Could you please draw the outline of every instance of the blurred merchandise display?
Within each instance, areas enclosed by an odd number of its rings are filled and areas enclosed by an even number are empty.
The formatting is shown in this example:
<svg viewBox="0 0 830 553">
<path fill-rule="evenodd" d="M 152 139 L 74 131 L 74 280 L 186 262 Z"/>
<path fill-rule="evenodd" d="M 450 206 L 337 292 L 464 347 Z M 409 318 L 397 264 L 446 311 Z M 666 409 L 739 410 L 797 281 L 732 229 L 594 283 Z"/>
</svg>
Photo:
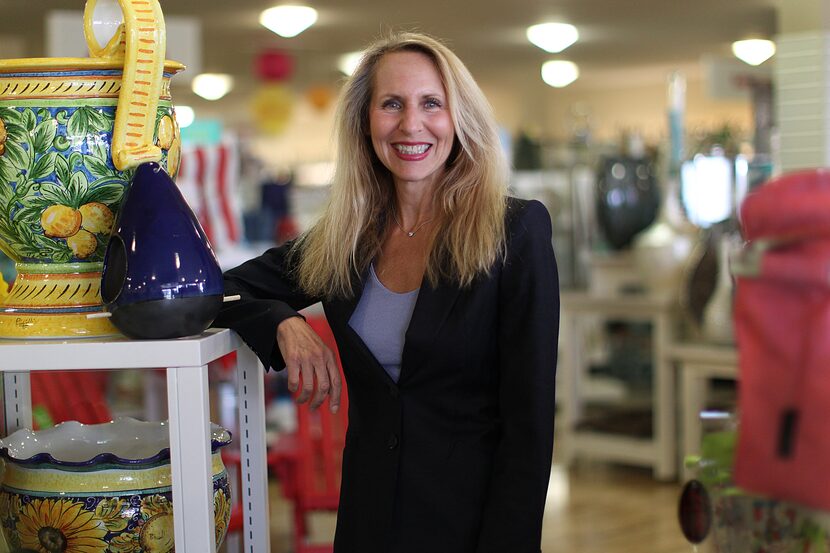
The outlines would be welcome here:
<svg viewBox="0 0 830 553">
<path fill-rule="evenodd" d="M 821 525 L 816 513 L 799 505 L 766 496 L 757 495 L 736 487 L 733 476 L 733 467 L 736 443 L 736 427 L 734 418 L 726 413 L 703 412 L 704 434 L 701 444 L 701 455 L 686 458 L 686 464 L 696 472 L 695 479 L 686 484 L 680 497 L 679 522 L 684 535 L 691 543 L 706 545 L 718 553 L 766 553 L 775 551 L 788 552 L 825 552 L 830 544 L 828 531 Z"/>
</svg>

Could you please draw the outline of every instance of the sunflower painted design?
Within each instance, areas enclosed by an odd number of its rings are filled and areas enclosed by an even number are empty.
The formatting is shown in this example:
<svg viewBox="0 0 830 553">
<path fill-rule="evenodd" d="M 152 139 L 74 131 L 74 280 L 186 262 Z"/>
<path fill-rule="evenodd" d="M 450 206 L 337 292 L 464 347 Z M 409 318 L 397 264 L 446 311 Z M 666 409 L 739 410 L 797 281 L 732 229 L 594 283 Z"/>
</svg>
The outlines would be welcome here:
<svg viewBox="0 0 830 553">
<path fill-rule="evenodd" d="M 103 539 L 107 532 L 105 525 L 95 517 L 95 512 L 83 510 L 84 504 L 68 500 L 35 499 L 22 507 L 16 526 L 21 550 L 42 553 L 104 553 L 108 545 Z"/>
<path fill-rule="evenodd" d="M 231 513 L 231 506 L 230 499 L 224 490 L 220 488 L 214 493 L 214 511 L 215 533 L 215 540 L 218 548 L 225 536 L 229 524 Z"/>
<path fill-rule="evenodd" d="M 0 157 L 4 154 L 6 149 L 5 144 L 8 137 L 6 126 L 4 121 L 0 117 Z"/>
<path fill-rule="evenodd" d="M 110 553 L 168 553 L 174 551 L 173 505 L 163 496 L 157 495 L 142 498 L 140 508 L 141 518 L 131 532 L 126 532 L 113 538 L 110 543 Z"/>
</svg>

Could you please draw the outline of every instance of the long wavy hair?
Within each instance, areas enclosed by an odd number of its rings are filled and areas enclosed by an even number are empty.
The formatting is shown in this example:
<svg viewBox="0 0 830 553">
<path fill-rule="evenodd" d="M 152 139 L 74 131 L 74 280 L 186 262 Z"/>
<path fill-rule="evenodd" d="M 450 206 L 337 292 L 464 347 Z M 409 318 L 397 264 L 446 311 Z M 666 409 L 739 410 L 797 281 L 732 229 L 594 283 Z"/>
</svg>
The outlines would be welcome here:
<svg viewBox="0 0 830 553">
<path fill-rule="evenodd" d="M 373 149 L 369 128 L 369 107 L 378 63 L 385 54 L 408 50 L 423 53 L 433 61 L 443 81 L 455 133 L 455 138 L 443 177 L 436 185 L 431 240 L 426 266 L 426 278 L 434 287 L 441 277 L 464 288 L 479 275 L 486 274 L 505 251 L 505 215 L 508 179 L 508 166 L 500 144 L 492 108 L 467 68 L 451 50 L 436 39 L 419 33 L 403 32 L 392 34 L 375 42 L 366 49 L 356 70 L 345 84 L 341 93 L 336 118 L 336 166 L 328 203 L 320 220 L 298 239 L 291 252 L 297 259 L 296 277 L 301 288 L 311 295 L 327 298 L 348 298 L 353 296 L 355 277 L 364 273 L 381 248 L 388 225 L 396 210 L 396 194 L 391 173 L 382 164 Z"/>
</svg>

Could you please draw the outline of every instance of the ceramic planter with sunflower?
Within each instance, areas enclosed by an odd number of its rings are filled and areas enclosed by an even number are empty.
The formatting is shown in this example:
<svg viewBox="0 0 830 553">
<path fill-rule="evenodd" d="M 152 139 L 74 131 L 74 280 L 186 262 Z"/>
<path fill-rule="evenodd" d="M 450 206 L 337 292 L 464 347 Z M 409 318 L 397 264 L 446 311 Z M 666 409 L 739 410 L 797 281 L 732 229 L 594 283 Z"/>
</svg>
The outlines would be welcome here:
<svg viewBox="0 0 830 553">
<path fill-rule="evenodd" d="M 96 0 L 87 0 L 84 18 L 86 38 L 92 57 L 0 60 L 0 249 L 16 262 L 17 276 L 13 288 L 0 307 L 0 338 L 40 338 L 101 336 L 117 333 L 105 318 L 87 319 L 87 314 L 101 311 L 100 280 L 103 258 L 114 218 L 134 169 L 143 162 L 159 161 L 173 177 L 179 169 L 180 141 L 170 96 L 170 78 L 184 67 L 180 64 L 164 60 L 165 44 L 164 22 L 157 0 L 119 0 L 124 23 L 107 26 L 112 6 L 98 13 Z M 99 36 L 109 28 L 111 37 Z"/>
<path fill-rule="evenodd" d="M 174 548 L 173 510 L 167 424 L 162 422 L 144 422 L 125 417 L 106 424 L 85 425 L 72 421 L 41 431 L 19 430 L 3 440 L 0 455 L 6 462 L 6 471 L 0 491 L 0 527 L 11 551 L 27 551 L 73 553 L 170 553 Z M 227 531 L 231 510 L 229 481 L 218 449 L 230 443 L 230 433 L 218 426 L 212 425 L 212 475 L 217 548 L 221 543 Z"/>
</svg>

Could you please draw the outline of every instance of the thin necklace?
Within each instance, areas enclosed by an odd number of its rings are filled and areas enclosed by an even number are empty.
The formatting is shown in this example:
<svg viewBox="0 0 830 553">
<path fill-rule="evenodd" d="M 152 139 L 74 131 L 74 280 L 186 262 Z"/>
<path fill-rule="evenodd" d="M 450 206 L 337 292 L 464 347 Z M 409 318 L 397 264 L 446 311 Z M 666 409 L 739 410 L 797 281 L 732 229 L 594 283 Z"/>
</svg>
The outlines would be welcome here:
<svg viewBox="0 0 830 553">
<path fill-rule="evenodd" d="M 425 225 L 429 223 L 433 219 L 429 219 L 416 226 L 413 230 L 409 231 L 405 230 L 399 221 L 395 212 L 393 212 L 393 217 L 397 225 L 403 233 L 405 233 L 409 238 L 414 237 L 417 232 Z"/>
</svg>

